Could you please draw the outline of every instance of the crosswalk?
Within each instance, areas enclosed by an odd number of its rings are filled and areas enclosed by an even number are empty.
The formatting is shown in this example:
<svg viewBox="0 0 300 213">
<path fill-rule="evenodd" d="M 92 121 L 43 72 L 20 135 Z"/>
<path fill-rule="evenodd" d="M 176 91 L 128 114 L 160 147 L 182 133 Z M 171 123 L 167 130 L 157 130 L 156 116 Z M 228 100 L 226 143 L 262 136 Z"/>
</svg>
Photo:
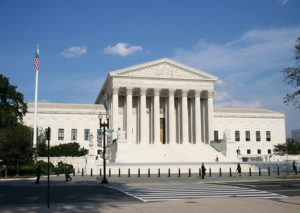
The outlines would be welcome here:
<svg viewBox="0 0 300 213">
<path fill-rule="evenodd" d="M 134 197 L 144 202 L 166 201 L 175 200 L 189 199 L 194 198 L 206 198 L 229 197 L 245 197 L 268 198 L 283 198 L 287 196 L 264 191 L 257 190 L 245 187 L 224 185 L 208 184 L 168 184 L 162 185 L 143 185 L 135 186 L 123 185 L 107 186 L 120 191 L 126 194 Z"/>
</svg>

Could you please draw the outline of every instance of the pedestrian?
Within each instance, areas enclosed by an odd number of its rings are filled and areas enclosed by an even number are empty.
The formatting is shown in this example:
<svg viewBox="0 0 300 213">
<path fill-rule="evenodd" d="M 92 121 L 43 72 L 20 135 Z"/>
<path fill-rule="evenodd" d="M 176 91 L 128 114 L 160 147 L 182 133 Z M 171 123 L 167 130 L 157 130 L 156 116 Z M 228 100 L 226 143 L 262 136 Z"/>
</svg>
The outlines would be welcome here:
<svg viewBox="0 0 300 213">
<path fill-rule="evenodd" d="M 70 176 L 68 167 L 66 165 L 65 172 L 66 182 L 68 182 L 72 180 L 71 176 Z"/>
<path fill-rule="evenodd" d="M 201 170 L 201 175 L 203 180 L 206 174 L 206 169 L 204 165 L 204 163 L 202 163 Z"/>
<path fill-rule="evenodd" d="M 292 164 L 293 170 L 296 174 L 297 173 L 297 169 L 296 162 L 294 160 Z"/>
<path fill-rule="evenodd" d="M 236 168 L 237 174 L 240 178 L 241 176 L 241 167 L 239 162 L 237 165 L 237 170 Z"/>
<path fill-rule="evenodd" d="M 35 184 L 39 184 L 42 171 L 41 173 L 41 170 L 39 165 L 36 170 L 36 180 Z"/>
</svg>

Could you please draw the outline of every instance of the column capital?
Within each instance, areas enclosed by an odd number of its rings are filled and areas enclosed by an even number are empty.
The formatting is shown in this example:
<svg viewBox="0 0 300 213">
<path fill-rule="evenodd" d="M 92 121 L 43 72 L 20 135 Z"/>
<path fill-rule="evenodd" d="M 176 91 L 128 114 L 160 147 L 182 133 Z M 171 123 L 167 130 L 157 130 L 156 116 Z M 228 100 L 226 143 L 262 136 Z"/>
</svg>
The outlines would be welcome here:
<svg viewBox="0 0 300 213">
<path fill-rule="evenodd" d="M 182 94 L 181 92 L 182 96 L 183 97 L 187 97 L 188 90 L 182 90 Z"/>
<path fill-rule="evenodd" d="M 134 88 L 130 88 L 130 87 L 126 89 L 127 96 L 128 95 L 132 95 L 133 89 Z"/>
<path fill-rule="evenodd" d="M 140 88 L 140 93 L 141 97 L 142 95 L 146 95 L 147 89 L 145 88 Z"/>
<path fill-rule="evenodd" d="M 212 91 L 206 91 L 207 97 L 208 98 L 212 98 L 214 96 L 214 92 Z"/>
<path fill-rule="evenodd" d="M 119 87 L 113 87 L 112 90 L 112 94 L 114 95 L 118 94 L 119 90 Z"/>
<path fill-rule="evenodd" d="M 199 97 L 199 99 L 201 95 L 201 91 L 199 90 L 194 90 L 195 97 Z"/>
<path fill-rule="evenodd" d="M 159 88 L 155 88 L 153 89 L 154 95 L 155 96 L 159 96 L 160 92 L 160 89 Z"/>
<path fill-rule="evenodd" d="M 168 92 L 169 96 L 174 96 L 175 90 L 176 89 L 169 89 Z"/>
</svg>

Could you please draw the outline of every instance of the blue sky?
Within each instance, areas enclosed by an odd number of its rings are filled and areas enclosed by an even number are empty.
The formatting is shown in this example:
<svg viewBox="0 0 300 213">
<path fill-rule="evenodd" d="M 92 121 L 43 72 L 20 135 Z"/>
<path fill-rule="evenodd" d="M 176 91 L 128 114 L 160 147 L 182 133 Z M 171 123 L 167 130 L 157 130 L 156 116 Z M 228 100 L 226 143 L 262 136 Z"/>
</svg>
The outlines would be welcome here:
<svg viewBox="0 0 300 213">
<path fill-rule="evenodd" d="M 173 0 L 129 1 L 82 1 L 71 0 L 29 1 L 1 0 L 0 8 L 0 72 L 9 78 L 25 96 L 25 101 L 34 101 L 34 82 L 35 76 L 33 64 L 36 43 L 40 43 L 39 101 L 46 102 L 81 103 L 93 103 L 108 72 L 117 69 L 165 57 L 171 58 L 219 77 L 215 98 L 215 105 L 230 107 L 253 107 L 266 108 L 285 113 L 286 117 L 287 135 L 290 135 L 290 130 L 300 128 L 300 111 L 291 106 L 284 105 L 282 100 L 285 94 L 291 90 L 283 81 L 281 70 L 286 67 L 294 65 L 293 52 L 296 38 L 300 36 L 300 1 L 294 0 L 217 0 L 179 1 Z"/>
</svg>

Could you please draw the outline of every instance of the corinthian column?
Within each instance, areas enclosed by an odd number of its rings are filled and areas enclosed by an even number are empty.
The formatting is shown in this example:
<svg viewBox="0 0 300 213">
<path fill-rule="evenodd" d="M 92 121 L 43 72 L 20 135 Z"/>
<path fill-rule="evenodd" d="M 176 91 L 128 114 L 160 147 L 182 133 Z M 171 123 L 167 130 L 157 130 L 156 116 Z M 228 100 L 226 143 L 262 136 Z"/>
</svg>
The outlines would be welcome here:
<svg viewBox="0 0 300 213">
<path fill-rule="evenodd" d="M 213 139 L 213 92 L 211 92 L 209 91 L 207 95 L 208 98 L 207 101 L 208 122 L 207 124 L 208 130 L 208 142 L 212 141 Z"/>
<path fill-rule="evenodd" d="M 169 143 L 171 144 L 175 142 L 175 134 L 176 136 L 175 129 L 175 116 L 174 95 L 174 91 L 173 89 L 169 89 L 169 94 L 168 111 L 168 115 L 169 133 Z"/>
<path fill-rule="evenodd" d="M 116 88 L 112 88 L 113 97 L 112 98 L 112 127 L 114 130 L 113 134 L 113 138 L 116 138 L 116 133 L 119 127 L 118 124 L 118 104 L 119 106 L 118 101 L 118 96 L 119 88 L 115 87 Z"/>
<path fill-rule="evenodd" d="M 145 88 L 141 88 L 140 91 L 140 143 L 144 143 L 145 141 L 145 136 L 146 120 L 146 90 Z"/>
<path fill-rule="evenodd" d="M 200 97 L 201 91 L 197 91 L 196 89 L 195 94 L 195 100 L 194 98 L 195 104 L 195 143 L 200 143 L 201 141 L 201 113 L 200 109 L 201 105 L 201 101 Z"/>
<path fill-rule="evenodd" d="M 188 114 L 187 97 L 187 90 L 182 90 L 182 143 L 187 143 L 188 141 Z"/>
<path fill-rule="evenodd" d="M 126 105 L 126 129 L 127 141 L 130 142 L 131 142 L 132 130 L 131 119 L 132 121 L 132 88 L 127 88 Z"/>
<path fill-rule="evenodd" d="M 159 96 L 160 90 L 158 89 L 154 89 L 154 143 L 158 144 L 160 141 L 160 107 Z"/>
</svg>

